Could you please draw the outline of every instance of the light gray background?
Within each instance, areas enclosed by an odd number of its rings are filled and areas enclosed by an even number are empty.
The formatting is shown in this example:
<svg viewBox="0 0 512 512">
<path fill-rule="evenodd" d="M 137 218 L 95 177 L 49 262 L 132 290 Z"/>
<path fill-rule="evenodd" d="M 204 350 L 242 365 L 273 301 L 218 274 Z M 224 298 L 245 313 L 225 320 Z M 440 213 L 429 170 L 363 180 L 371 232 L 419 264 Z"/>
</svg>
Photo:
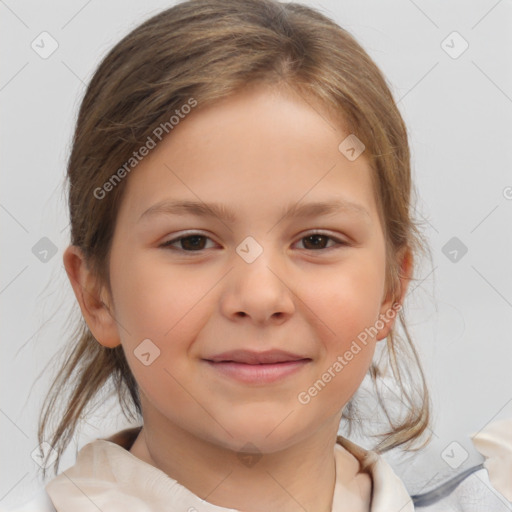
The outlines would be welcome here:
<svg viewBox="0 0 512 512">
<path fill-rule="evenodd" d="M 323 0 L 303 2 L 317 7 L 355 35 L 386 75 L 409 129 L 414 177 L 421 196 L 417 208 L 432 248 L 433 264 L 428 263 L 417 273 L 423 280 L 407 301 L 412 332 L 424 362 L 434 404 L 433 440 L 429 447 L 404 461 L 394 454 L 387 456 L 412 491 L 426 490 L 433 483 L 481 461 L 468 438 L 491 421 L 512 416 L 512 273 L 509 266 L 512 261 L 512 70 L 512 1 L 346 1 Z M 0 0 L 0 33 L 2 52 L 0 78 L 2 183 L 0 191 L 0 209 L 2 256 L 0 283 L 2 353 L 1 362 L 0 443 L 1 474 L 0 506 L 8 507 L 24 500 L 43 483 L 36 479 L 36 463 L 29 454 L 37 447 L 36 424 L 39 408 L 50 381 L 50 371 L 35 379 L 67 340 L 64 320 L 69 310 L 77 307 L 62 265 L 62 253 L 69 240 L 67 212 L 62 187 L 75 117 L 86 84 L 104 54 L 141 21 L 171 5 L 173 1 L 34 1 Z M 103 437 L 125 426 L 116 409 L 97 411 L 86 423 L 78 440 L 67 451 L 60 470 L 72 465 L 77 449 L 94 438 Z M 49 32 L 60 46 L 48 59 L 42 59 L 30 46 L 43 30 Z M 447 54 L 441 43 L 455 30 L 469 43 L 469 48 L 456 59 Z M 443 450 L 455 440 L 470 457 L 456 469 L 450 468 L 442 457 Z M 50 238 L 58 252 L 44 263 L 31 250 L 42 237 Z M 455 236 L 469 249 L 464 256 L 454 263 L 443 252 L 444 245 Z M 447 41 L 457 51 L 461 42 Z"/>
</svg>

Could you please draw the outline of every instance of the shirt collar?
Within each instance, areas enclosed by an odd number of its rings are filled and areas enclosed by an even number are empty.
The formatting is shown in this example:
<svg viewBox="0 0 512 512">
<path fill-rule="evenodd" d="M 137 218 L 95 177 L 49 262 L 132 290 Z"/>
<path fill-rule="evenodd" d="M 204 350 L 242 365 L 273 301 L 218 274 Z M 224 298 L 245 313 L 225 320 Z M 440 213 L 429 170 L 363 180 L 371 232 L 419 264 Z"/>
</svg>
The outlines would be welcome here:
<svg viewBox="0 0 512 512">
<path fill-rule="evenodd" d="M 92 504 L 101 510 L 132 512 L 149 512 L 168 509 L 171 503 L 178 509 L 189 510 L 195 509 L 199 512 L 237 512 L 236 510 L 215 505 L 203 500 L 159 469 L 141 460 L 128 451 L 141 427 L 124 430 L 107 439 L 98 439 L 84 446 L 78 453 L 76 463 L 49 482 L 45 487 L 57 510 L 71 510 L 78 512 L 90 510 Z M 382 456 L 373 451 L 366 450 L 345 438 L 338 436 L 335 451 L 336 468 L 341 464 L 343 447 L 356 457 L 361 465 L 361 469 L 369 472 L 372 478 L 372 496 L 370 512 L 414 512 L 414 505 L 402 482 Z M 342 487 L 340 482 L 336 481 L 333 497 L 332 512 L 342 512 L 345 508 L 342 502 Z"/>
</svg>

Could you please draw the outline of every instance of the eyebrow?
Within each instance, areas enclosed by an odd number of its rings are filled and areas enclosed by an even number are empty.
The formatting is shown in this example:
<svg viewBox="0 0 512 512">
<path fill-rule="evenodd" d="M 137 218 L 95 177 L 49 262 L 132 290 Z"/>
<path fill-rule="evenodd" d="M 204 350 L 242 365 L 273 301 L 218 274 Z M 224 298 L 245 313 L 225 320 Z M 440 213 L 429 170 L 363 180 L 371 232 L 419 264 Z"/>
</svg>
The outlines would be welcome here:
<svg viewBox="0 0 512 512">
<path fill-rule="evenodd" d="M 233 223 L 237 220 L 237 216 L 234 211 L 222 204 L 214 203 L 208 203 L 186 200 L 177 200 L 167 199 L 153 205 L 141 214 L 139 221 L 143 219 L 157 214 L 180 215 L 194 215 L 202 217 L 209 217 L 213 216 L 225 221 Z M 349 201 L 345 199 L 334 199 L 329 201 L 307 203 L 300 205 L 296 203 L 290 205 L 284 209 L 281 219 L 288 216 L 301 217 L 307 217 L 331 214 L 342 212 L 350 214 L 355 214 L 359 216 L 365 216 L 372 219 L 367 209 L 360 204 Z"/>
</svg>

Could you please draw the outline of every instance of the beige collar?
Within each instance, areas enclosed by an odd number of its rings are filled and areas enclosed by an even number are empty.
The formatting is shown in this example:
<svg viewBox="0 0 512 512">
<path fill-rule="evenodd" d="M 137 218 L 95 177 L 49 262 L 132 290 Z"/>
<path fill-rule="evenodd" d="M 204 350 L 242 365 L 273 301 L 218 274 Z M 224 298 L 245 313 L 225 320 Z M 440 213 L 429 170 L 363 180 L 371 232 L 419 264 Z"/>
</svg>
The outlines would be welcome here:
<svg viewBox="0 0 512 512">
<path fill-rule="evenodd" d="M 199 512 L 238 512 L 233 509 L 217 506 L 203 500 L 159 469 L 141 460 L 128 451 L 141 427 L 122 430 L 108 439 L 99 439 L 86 445 L 78 452 L 76 464 L 61 473 L 46 485 L 46 489 L 57 510 L 73 510 L 73 512 L 83 512 L 91 510 L 91 504 L 96 509 L 112 512 L 150 512 L 170 509 L 171 503 L 176 510 L 195 510 Z M 414 512 L 412 501 L 403 484 L 385 460 L 375 452 L 366 450 L 339 435 L 335 447 L 335 458 L 337 466 L 341 463 L 343 453 L 340 445 L 351 453 L 360 461 L 362 470 L 368 471 L 372 478 L 373 486 L 370 512 L 388 512 L 393 511 Z M 333 498 L 332 512 L 341 512 L 346 509 L 341 501 L 341 483 L 336 482 Z"/>
</svg>

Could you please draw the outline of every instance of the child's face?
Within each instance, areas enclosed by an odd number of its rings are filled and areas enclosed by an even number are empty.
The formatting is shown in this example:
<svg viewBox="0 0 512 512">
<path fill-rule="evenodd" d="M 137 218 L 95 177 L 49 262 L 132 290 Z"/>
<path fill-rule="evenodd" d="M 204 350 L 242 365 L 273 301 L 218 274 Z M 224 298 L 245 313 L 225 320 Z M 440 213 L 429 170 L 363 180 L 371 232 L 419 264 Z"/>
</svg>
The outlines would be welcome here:
<svg viewBox="0 0 512 512">
<path fill-rule="evenodd" d="M 356 391 L 370 365 L 376 342 L 369 336 L 365 345 L 357 337 L 392 307 L 385 299 L 385 242 L 373 194 L 368 163 L 364 154 L 350 162 L 337 148 L 348 133 L 343 132 L 320 106 L 305 102 L 295 93 L 256 87 L 201 111 L 197 108 L 131 172 L 117 220 L 110 260 L 113 312 L 117 322 L 111 325 L 110 347 L 121 341 L 128 361 L 141 390 L 146 423 L 151 419 L 154 427 L 174 424 L 201 438 L 237 450 L 249 440 L 264 453 L 283 448 L 327 427 L 336 429 L 342 408 Z M 308 361 L 285 365 L 295 371 L 276 380 L 256 381 L 255 366 L 230 365 L 235 368 L 249 370 L 246 382 L 227 373 L 228 364 L 207 362 L 218 354 L 239 349 L 260 352 L 276 349 L 292 353 Z M 186 201 L 220 205 L 233 213 L 234 219 L 146 210 L 163 201 Z M 282 217 L 286 207 L 338 200 L 351 201 L 367 212 L 341 208 L 329 214 Z M 164 243 L 189 234 L 188 229 L 201 236 L 163 247 Z M 376 339 L 385 337 L 393 322 L 389 319 Z M 307 236 L 320 230 L 328 238 Z M 336 238 L 348 245 L 336 245 Z"/>
</svg>

